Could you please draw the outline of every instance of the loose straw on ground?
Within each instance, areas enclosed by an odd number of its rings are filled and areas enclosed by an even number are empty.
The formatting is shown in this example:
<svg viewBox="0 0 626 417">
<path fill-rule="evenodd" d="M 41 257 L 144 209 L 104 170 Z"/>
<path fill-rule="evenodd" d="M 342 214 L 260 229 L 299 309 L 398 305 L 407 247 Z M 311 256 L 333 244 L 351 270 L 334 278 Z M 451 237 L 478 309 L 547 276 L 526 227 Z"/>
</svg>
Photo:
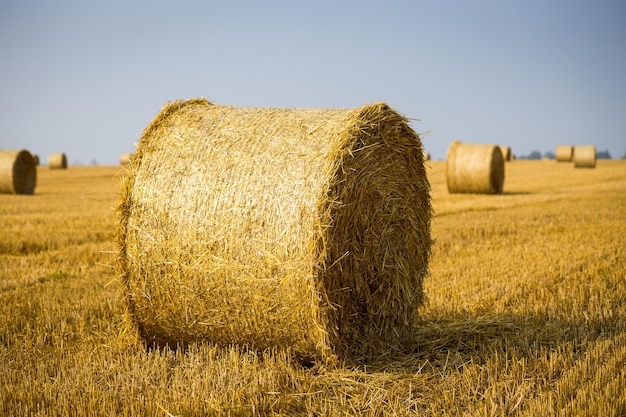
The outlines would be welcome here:
<svg viewBox="0 0 626 417">
<path fill-rule="evenodd" d="M 355 109 L 292 109 L 246 108 L 215 105 L 201 99 L 168 103 L 145 130 L 129 165 L 129 172 L 122 186 L 118 228 L 119 264 L 129 312 L 142 337 L 150 344 L 173 346 L 205 341 L 222 345 L 237 344 L 260 350 L 276 346 L 290 349 L 303 359 L 331 363 L 337 360 L 364 360 L 408 348 L 414 338 L 418 307 L 423 303 L 422 283 L 427 271 L 431 245 L 430 226 L 431 215 L 430 192 L 420 137 L 409 127 L 407 120 L 382 102 Z"/>
<path fill-rule="evenodd" d="M 36 185 L 37 173 L 35 160 L 30 152 L 26 150 L 0 150 L 0 193 L 11 194 L 33 194 Z"/>
</svg>

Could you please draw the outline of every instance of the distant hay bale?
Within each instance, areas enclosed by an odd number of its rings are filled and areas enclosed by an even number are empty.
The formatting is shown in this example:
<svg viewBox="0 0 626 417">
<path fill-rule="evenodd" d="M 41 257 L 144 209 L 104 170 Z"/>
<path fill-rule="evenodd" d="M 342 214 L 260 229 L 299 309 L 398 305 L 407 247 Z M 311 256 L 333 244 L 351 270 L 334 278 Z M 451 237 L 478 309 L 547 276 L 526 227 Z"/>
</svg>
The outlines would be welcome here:
<svg viewBox="0 0 626 417">
<path fill-rule="evenodd" d="M 67 158 L 65 154 L 63 153 L 56 153 L 58 154 L 53 154 L 49 155 L 48 160 L 48 165 L 50 169 L 67 169 L 68 164 L 67 163 Z"/>
<path fill-rule="evenodd" d="M 37 173 L 35 161 L 33 157 L 29 151 L 25 150 L 13 151 L 15 150 L 0 150 L 0 193 L 11 194 L 33 194 L 36 184 Z"/>
<path fill-rule="evenodd" d="M 129 164 L 132 154 L 130 153 L 122 153 L 120 156 L 120 161 L 119 159 L 120 165 L 124 166 Z"/>
<path fill-rule="evenodd" d="M 556 148 L 555 158 L 557 162 L 571 162 L 573 158 L 573 146 L 567 145 L 558 145 Z"/>
<path fill-rule="evenodd" d="M 426 161 L 430 161 L 431 159 L 431 154 L 427 152 L 424 152 L 424 160 Z"/>
<path fill-rule="evenodd" d="M 589 145 L 587 146 L 575 146 L 573 152 L 574 166 L 577 168 L 595 168 L 596 166 L 597 155 L 596 152 L 596 145 Z"/>
<path fill-rule="evenodd" d="M 119 272 L 125 287 L 129 314 L 147 344 L 174 346 L 203 341 L 224 345 L 238 344 L 255 349 L 287 347 L 304 359 L 331 363 L 338 359 L 357 360 L 405 349 L 414 339 L 418 308 L 423 302 L 422 282 L 427 271 L 431 245 L 430 224 L 431 216 L 430 187 L 425 171 L 421 139 L 409 126 L 407 120 L 382 102 L 355 109 L 292 109 L 246 108 L 215 105 L 201 99 L 169 103 L 143 132 L 122 187 L 117 231 Z"/>
<path fill-rule="evenodd" d="M 504 162 L 500 148 L 495 145 L 463 143 L 455 140 L 450 146 L 447 152 L 447 184 L 449 193 L 465 193 L 498 194 L 502 193 L 505 173 Z"/>
<path fill-rule="evenodd" d="M 511 148 L 508 146 L 499 146 L 504 162 L 511 161 Z"/>
<path fill-rule="evenodd" d="M 32 155 L 36 166 L 39 166 L 40 162 L 39 157 L 38 155 Z"/>
</svg>

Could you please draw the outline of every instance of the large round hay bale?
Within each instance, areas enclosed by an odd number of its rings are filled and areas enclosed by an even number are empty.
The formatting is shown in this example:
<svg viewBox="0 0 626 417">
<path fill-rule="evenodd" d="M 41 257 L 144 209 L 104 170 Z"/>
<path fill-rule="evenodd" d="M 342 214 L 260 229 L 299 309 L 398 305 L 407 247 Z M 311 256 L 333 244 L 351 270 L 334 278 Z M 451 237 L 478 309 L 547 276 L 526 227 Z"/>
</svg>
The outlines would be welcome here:
<svg viewBox="0 0 626 417">
<path fill-rule="evenodd" d="M 555 158 L 557 162 L 571 162 L 573 158 L 573 146 L 569 145 L 558 145 L 556 148 Z"/>
<path fill-rule="evenodd" d="M 121 166 L 125 166 L 129 164 L 130 159 L 132 155 L 131 153 L 123 153 L 121 154 L 120 155 L 119 162 Z"/>
<path fill-rule="evenodd" d="M 56 153 L 58 154 L 53 154 L 49 155 L 48 160 L 48 167 L 51 169 L 67 169 L 68 164 L 67 163 L 67 158 L 65 154 L 63 153 Z"/>
<path fill-rule="evenodd" d="M 574 166 L 577 168 L 595 168 L 597 159 L 596 146 L 594 145 L 588 145 L 586 146 L 575 146 L 573 152 Z"/>
<path fill-rule="evenodd" d="M 33 194 L 36 185 L 37 171 L 35 161 L 32 155 L 29 151 L 25 150 L 13 151 L 15 150 L 0 150 L 0 193 L 15 194 Z"/>
<path fill-rule="evenodd" d="M 500 149 L 497 145 L 463 143 L 459 141 L 454 141 L 447 150 L 447 185 L 450 193 L 464 193 L 497 194 L 502 193 L 505 173 L 504 162 Z"/>
<path fill-rule="evenodd" d="M 499 146 L 504 162 L 511 161 L 511 148 L 508 146 Z"/>
<path fill-rule="evenodd" d="M 305 359 L 332 362 L 337 359 L 353 360 L 404 349 L 412 340 L 423 295 L 422 282 L 427 270 L 431 244 L 430 225 L 431 216 L 430 187 L 425 171 L 421 141 L 404 118 L 382 102 L 355 109 L 292 109 L 246 108 L 215 105 L 201 99 L 169 103 L 143 132 L 122 187 L 118 224 L 119 270 L 127 292 L 128 310 L 144 340 L 155 345 L 178 345 L 206 341 L 221 345 L 239 344 L 258 349 L 286 346 Z"/>
</svg>

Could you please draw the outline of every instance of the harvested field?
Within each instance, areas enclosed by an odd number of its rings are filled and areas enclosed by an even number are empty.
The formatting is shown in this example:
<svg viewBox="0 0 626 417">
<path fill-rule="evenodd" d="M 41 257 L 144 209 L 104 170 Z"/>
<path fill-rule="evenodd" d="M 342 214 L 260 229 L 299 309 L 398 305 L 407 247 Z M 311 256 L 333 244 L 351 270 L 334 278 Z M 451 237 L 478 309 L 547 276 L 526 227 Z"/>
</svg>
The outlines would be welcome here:
<svg viewBox="0 0 626 417">
<path fill-rule="evenodd" d="M 284 348 L 259 351 L 192 343 L 185 350 L 147 349 L 124 319 L 123 287 L 115 270 L 116 245 L 113 239 L 120 188 L 118 174 L 127 172 L 123 167 L 72 167 L 65 171 L 38 168 L 37 192 L 30 196 L 0 194 L 0 416 L 108 416 L 305 415 L 544 416 L 623 416 L 626 412 L 626 258 L 626 161 L 600 160 L 592 171 L 553 162 L 517 160 L 507 166 L 505 191 L 501 195 L 451 194 L 447 191 L 445 162 L 427 162 L 435 216 L 432 221 L 433 251 L 424 287 L 427 303 L 420 308 L 414 343 L 406 352 L 380 356 L 370 364 L 330 369 L 320 365 L 305 367 Z"/>
</svg>

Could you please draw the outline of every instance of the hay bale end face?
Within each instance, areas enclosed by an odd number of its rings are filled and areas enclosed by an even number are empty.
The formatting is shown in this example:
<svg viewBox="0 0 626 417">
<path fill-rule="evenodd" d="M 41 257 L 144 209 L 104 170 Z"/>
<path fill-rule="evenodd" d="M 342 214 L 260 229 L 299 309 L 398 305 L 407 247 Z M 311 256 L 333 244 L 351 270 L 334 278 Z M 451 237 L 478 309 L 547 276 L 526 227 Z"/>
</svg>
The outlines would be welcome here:
<svg viewBox="0 0 626 417">
<path fill-rule="evenodd" d="M 174 345 L 206 341 L 220 345 L 238 344 L 257 349 L 285 346 L 304 359 L 318 361 L 357 360 L 405 349 L 413 340 L 418 308 L 423 300 L 422 282 L 426 274 L 430 252 L 430 186 L 425 172 L 421 140 L 403 117 L 381 102 L 356 109 L 291 109 L 245 108 L 215 105 L 201 99 L 169 103 L 143 132 L 122 187 L 118 223 L 119 271 L 125 285 L 128 310 L 141 335 L 149 344 Z"/>
<path fill-rule="evenodd" d="M 507 162 L 512 160 L 511 149 L 509 146 L 499 146 L 502 156 L 504 161 Z"/>
<path fill-rule="evenodd" d="M 450 193 L 502 194 L 505 173 L 504 162 L 500 148 L 495 145 L 463 143 L 459 141 L 454 141 L 447 150 L 447 186 Z"/>
<path fill-rule="evenodd" d="M 573 157 L 573 153 L 574 147 L 569 145 L 558 145 L 556 148 L 555 158 L 557 162 L 572 162 Z"/>
<path fill-rule="evenodd" d="M 51 169 L 67 169 L 68 165 L 67 160 L 65 153 L 56 153 L 58 154 L 53 154 L 49 155 L 48 160 L 48 167 Z"/>
<path fill-rule="evenodd" d="M 575 146 L 573 151 L 573 155 L 574 163 L 575 168 L 595 168 L 597 160 L 596 145 L 588 145 L 586 146 Z"/>
<path fill-rule="evenodd" d="M 14 150 L 0 150 L 0 193 L 13 194 L 24 194 L 29 195 L 33 194 L 36 185 L 37 173 L 35 160 L 30 152 L 26 150 L 12 151 Z"/>
</svg>

